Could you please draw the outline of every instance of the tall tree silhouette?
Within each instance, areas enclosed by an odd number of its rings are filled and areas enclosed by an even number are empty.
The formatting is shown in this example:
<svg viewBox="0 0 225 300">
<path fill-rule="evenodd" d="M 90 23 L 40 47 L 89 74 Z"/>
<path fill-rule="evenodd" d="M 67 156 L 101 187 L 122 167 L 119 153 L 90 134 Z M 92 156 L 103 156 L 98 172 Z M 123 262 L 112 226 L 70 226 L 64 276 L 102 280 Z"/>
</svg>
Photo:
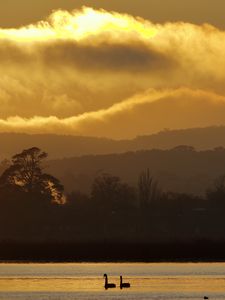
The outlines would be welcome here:
<svg viewBox="0 0 225 300">
<path fill-rule="evenodd" d="M 150 203 L 160 197 L 160 191 L 158 185 L 158 184 L 153 178 L 150 174 L 150 172 L 148 168 L 147 170 L 142 172 L 139 177 L 138 184 L 139 197 L 141 209 L 145 210 L 145 209 L 149 207 Z"/>
<path fill-rule="evenodd" d="M 43 151 L 36 147 L 32 147 L 24 150 L 20 153 L 13 156 L 10 166 L 4 171 L 0 178 L 0 187 L 4 188 L 8 188 L 10 190 L 16 190 L 27 193 L 35 195 L 40 195 L 44 196 L 54 202 L 60 203 L 64 202 L 64 198 L 63 194 L 64 188 L 57 178 L 51 175 L 47 174 L 43 172 L 43 160 L 47 158 L 47 153 Z"/>
</svg>

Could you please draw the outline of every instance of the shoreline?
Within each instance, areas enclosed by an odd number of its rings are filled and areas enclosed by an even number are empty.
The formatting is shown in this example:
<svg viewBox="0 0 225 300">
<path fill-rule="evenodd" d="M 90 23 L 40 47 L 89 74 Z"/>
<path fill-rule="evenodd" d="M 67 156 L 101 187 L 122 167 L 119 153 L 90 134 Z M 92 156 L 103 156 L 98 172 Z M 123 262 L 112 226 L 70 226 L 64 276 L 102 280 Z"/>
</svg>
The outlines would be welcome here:
<svg viewBox="0 0 225 300">
<path fill-rule="evenodd" d="M 0 263 L 73 263 L 146 263 L 196 263 L 225 262 L 225 241 L 219 241 L 215 242 L 209 241 L 194 241 L 196 242 L 146 243 L 123 243 L 103 242 L 95 243 L 49 242 L 10 242 L 0 243 Z"/>
</svg>

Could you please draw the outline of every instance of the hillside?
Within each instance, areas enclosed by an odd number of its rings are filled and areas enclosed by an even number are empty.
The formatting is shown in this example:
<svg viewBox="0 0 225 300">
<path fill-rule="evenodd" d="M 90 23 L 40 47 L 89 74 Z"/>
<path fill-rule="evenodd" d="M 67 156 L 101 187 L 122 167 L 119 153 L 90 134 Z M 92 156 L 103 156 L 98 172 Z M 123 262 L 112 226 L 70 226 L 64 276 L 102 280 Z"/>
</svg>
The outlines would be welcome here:
<svg viewBox="0 0 225 300">
<path fill-rule="evenodd" d="M 197 195 L 204 194 L 206 190 L 211 186 L 216 178 L 225 173 L 225 149 L 219 148 L 214 150 L 200 151 L 196 151 L 192 148 L 187 146 L 180 146 L 170 150 L 150 150 L 134 152 L 130 152 L 121 154 L 99 155 L 94 155 L 56 160 L 50 161 L 48 165 L 48 171 L 61 179 L 67 191 L 79 190 L 83 192 L 88 193 L 95 177 L 102 173 L 107 173 L 121 177 L 122 180 L 136 187 L 139 173 L 149 168 L 151 173 L 158 181 L 163 190 L 168 191 L 192 193 Z"/>
<path fill-rule="evenodd" d="M 58 135 L 40 134 L 34 135 L 15 133 L 0 133 L 1 148 L 0 151 L 0 158 L 9 157 L 27 148 L 36 146 L 46 151 L 51 159 L 62 158 L 86 155 L 91 155 L 117 153 L 121 153 L 129 151 L 145 150 L 150 149 L 169 149 L 181 145 L 190 145 L 199 150 L 213 149 L 215 147 L 221 146 L 225 147 L 225 126 L 218 127 L 212 127 L 177 130 L 165 130 L 152 135 L 140 136 L 132 140 L 113 140 L 105 138 L 100 138 L 76 136 L 68 136 Z"/>
</svg>

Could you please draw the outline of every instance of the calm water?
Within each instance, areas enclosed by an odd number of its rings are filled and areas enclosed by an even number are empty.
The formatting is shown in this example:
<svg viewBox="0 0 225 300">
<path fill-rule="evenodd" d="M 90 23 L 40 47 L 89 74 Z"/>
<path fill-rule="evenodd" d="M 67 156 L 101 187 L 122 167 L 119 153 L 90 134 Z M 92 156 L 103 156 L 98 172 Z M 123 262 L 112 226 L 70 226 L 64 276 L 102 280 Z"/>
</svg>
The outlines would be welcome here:
<svg viewBox="0 0 225 300">
<path fill-rule="evenodd" d="M 105 299 L 109 300 L 124 299 L 183 299 L 202 299 L 205 295 L 212 299 L 225 299 L 225 263 L 201 263 L 197 264 L 191 263 L 178 264 L 170 263 L 141 264 L 129 263 L 122 264 L 108 263 L 69 263 L 67 264 L 0 264 L 0 299 L 10 300 L 17 299 L 29 300 L 34 299 L 49 300 L 96 299 Z M 115 290 L 109 290 L 105 291 L 103 287 L 104 284 L 103 277 L 104 272 L 108 274 L 110 282 L 115 282 L 119 287 L 119 275 L 123 274 L 125 281 L 131 282 L 131 288 L 121 291 L 118 286 Z"/>
</svg>

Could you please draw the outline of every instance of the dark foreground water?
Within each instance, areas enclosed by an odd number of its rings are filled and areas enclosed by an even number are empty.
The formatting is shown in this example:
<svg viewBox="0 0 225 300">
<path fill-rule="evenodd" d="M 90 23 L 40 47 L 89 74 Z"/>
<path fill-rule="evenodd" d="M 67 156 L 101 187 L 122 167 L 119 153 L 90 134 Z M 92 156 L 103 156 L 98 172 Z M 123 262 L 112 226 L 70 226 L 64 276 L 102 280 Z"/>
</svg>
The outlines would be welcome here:
<svg viewBox="0 0 225 300">
<path fill-rule="evenodd" d="M 118 264 L 112 263 L 65 263 L 60 264 L 0 264 L 0 299 L 10 300 L 17 299 L 29 300 L 33 299 L 50 300 L 94 299 L 143 299 L 202 299 L 207 296 L 211 299 L 225 299 L 225 263 L 147 263 L 149 264 L 131 263 Z M 104 291 L 104 285 L 103 274 L 107 273 L 109 277 L 109 281 L 117 284 L 117 289 Z M 119 276 L 121 273 L 124 277 L 125 281 L 131 282 L 131 289 L 119 290 Z"/>
</svg>

